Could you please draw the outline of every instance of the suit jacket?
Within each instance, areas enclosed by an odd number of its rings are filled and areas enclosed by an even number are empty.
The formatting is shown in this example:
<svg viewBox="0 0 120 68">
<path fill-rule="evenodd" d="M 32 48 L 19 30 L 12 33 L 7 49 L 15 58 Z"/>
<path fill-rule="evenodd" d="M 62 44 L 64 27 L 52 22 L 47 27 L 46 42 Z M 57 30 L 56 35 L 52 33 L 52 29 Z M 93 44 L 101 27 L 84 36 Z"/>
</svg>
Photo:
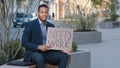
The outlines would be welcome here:
<svg viewBox="0 0 120 68">
<path fill-rule="evenodd" d="M 41 31 L 41 27 L 39 22 L 38 19 L 36 19 L 26 24 L 25 29 L 23 32 L 22 40 L 22 44 L 24 48 L 25 46 L 25 50 L 24 61 L 30 61 L 31 55 L 34 51 L 35 52 L 40 51 L 38 49 L 38 45 L 42 45 L 43 44 L 42 41 L 43 40 Z M 47 21 L 46 27 L 46 31 L 48 27 L 54 27 L 54 25 L 48 22 Z"/>
</svg>

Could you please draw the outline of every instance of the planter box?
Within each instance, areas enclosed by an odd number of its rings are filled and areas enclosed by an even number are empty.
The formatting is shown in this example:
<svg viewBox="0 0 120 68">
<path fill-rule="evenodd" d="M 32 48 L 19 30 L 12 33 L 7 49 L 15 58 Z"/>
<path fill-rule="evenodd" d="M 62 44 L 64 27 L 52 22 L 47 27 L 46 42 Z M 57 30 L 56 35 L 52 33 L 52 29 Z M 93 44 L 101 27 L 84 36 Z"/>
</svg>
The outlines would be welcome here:
<svg viewBox="0 0 120 68">
<path fill-rule="evenodd" d="M 102 28 L 113 28 L 120 27 L 120 22 L 118 21 L 109 21 L 107 22 L 103 22 L 99 24 L 99 27 Z"/>
<path fill-rule="evenodd" d="M 67 54 L 69 55 L 68 63 L 66 68 L 91 68 L 91 55 L 89 51 L 79 50 L 78 51 Z M 36 66 L 35 65 L 27 66 L 18 66 L 6 65 L 7 64 L 0 66 L 0 68 L 35 68 Z M 46 65 L 47 67 L 45 68 L 57 68 L 59 67 L 52 65 L 48 64 Z"/>
<path fill-rule="evenodd" d="M 97 43 L 101 42 L 102 38 L 102 32 L 96 31 L 92 31 L 90 32 L 74 32 L 73 35 L 73 41 L 77 43 L 78 45 L 81 44 L 95 43 Z"/>
<path fill-rule="evenodd" d="M 71 58 L 69 65 L 68 63 L 67 68 L 91 68 L 91 55 L 89 51 L 79 50 L 81 51 L 74 52 L 70 54 L 70 60 Z"/>
</svg>

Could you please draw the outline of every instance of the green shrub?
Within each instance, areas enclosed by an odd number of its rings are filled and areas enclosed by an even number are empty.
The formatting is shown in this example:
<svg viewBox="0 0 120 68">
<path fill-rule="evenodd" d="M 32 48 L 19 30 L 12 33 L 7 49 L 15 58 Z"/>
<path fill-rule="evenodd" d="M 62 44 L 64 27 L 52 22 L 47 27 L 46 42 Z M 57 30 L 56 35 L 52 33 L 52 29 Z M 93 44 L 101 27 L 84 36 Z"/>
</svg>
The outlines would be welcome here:
<svg viewBox="0 0 120 68">
<path fill-rule="evenodd" d="M 107 21 L 116 21 L 117 20 L 119 16 L 115 14 L 112 14 L 109 19 L 104 20 Z"/>
<path fill-rule="evenodd" d="M 78 47 L 77 44 L 78 43 L 72 42 L 72 45 L 73 51 L 76 51 Z"/>
<path fill-rule="evenodd" d="M 16 40 L 11 40 L 6 43 L 6 47 L 0 48 L 1 49 L 0 52 L 0 65 L 10 61 L 13 60 L 18 59 L 23 57 L 24 51 L 23 47 L 22 47 L 19 39 L 14 39 Z"/>
</svg>

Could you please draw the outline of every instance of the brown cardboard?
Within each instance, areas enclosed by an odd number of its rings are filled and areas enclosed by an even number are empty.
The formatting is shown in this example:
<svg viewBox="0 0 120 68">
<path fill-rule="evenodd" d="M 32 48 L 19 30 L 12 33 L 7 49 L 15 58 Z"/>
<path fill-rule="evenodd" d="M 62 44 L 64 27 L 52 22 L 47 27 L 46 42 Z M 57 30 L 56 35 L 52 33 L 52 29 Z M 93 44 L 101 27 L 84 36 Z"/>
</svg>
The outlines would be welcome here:
<svg viewBox="0 0 120 68">
<path fill-rule="evenodd" d="M 73 34 L 73 29 L 71 29 L 65 28 L 67 29 L 63 28 L 55 28 L 49 27 L 47 33 L 47 37 L 46 44 L 47 46 L 51 46 L 50 50 L 51 49 L 56 50 L 67 50 L 68 48 L 68 50 L 72 48 L 72 44 Z"/>
</svg>

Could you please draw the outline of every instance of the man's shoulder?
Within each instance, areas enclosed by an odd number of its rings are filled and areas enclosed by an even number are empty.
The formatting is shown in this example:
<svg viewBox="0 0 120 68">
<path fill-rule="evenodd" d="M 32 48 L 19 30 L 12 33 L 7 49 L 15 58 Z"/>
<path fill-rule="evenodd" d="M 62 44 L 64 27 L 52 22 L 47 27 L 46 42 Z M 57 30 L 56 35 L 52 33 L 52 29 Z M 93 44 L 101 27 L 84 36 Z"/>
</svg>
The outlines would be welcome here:
<svg viewBox="0 0 120 68">
<path fill-rule="evenodd" d="M 34 20 L 27 22 L 25 25 L 26 29 L 28 26 L 28 28 L 33 27 L 35 27 L 35 23 L 37 22 L 37 19 L 34 19 Z"/>
<path fill-rule="evenodd" d="M 30 21 L 26 24 L 31 25 L 32 25 L 36 23 L 37 21 L 37 19 L 33 19 L 35 20 Z"/>
<path fill-rule="evenodd" d="M 35 19 L 29 22 L 29 23 L 33 24 L 39 21 L 37 20 L 39 19 Z"/>
</svg>

